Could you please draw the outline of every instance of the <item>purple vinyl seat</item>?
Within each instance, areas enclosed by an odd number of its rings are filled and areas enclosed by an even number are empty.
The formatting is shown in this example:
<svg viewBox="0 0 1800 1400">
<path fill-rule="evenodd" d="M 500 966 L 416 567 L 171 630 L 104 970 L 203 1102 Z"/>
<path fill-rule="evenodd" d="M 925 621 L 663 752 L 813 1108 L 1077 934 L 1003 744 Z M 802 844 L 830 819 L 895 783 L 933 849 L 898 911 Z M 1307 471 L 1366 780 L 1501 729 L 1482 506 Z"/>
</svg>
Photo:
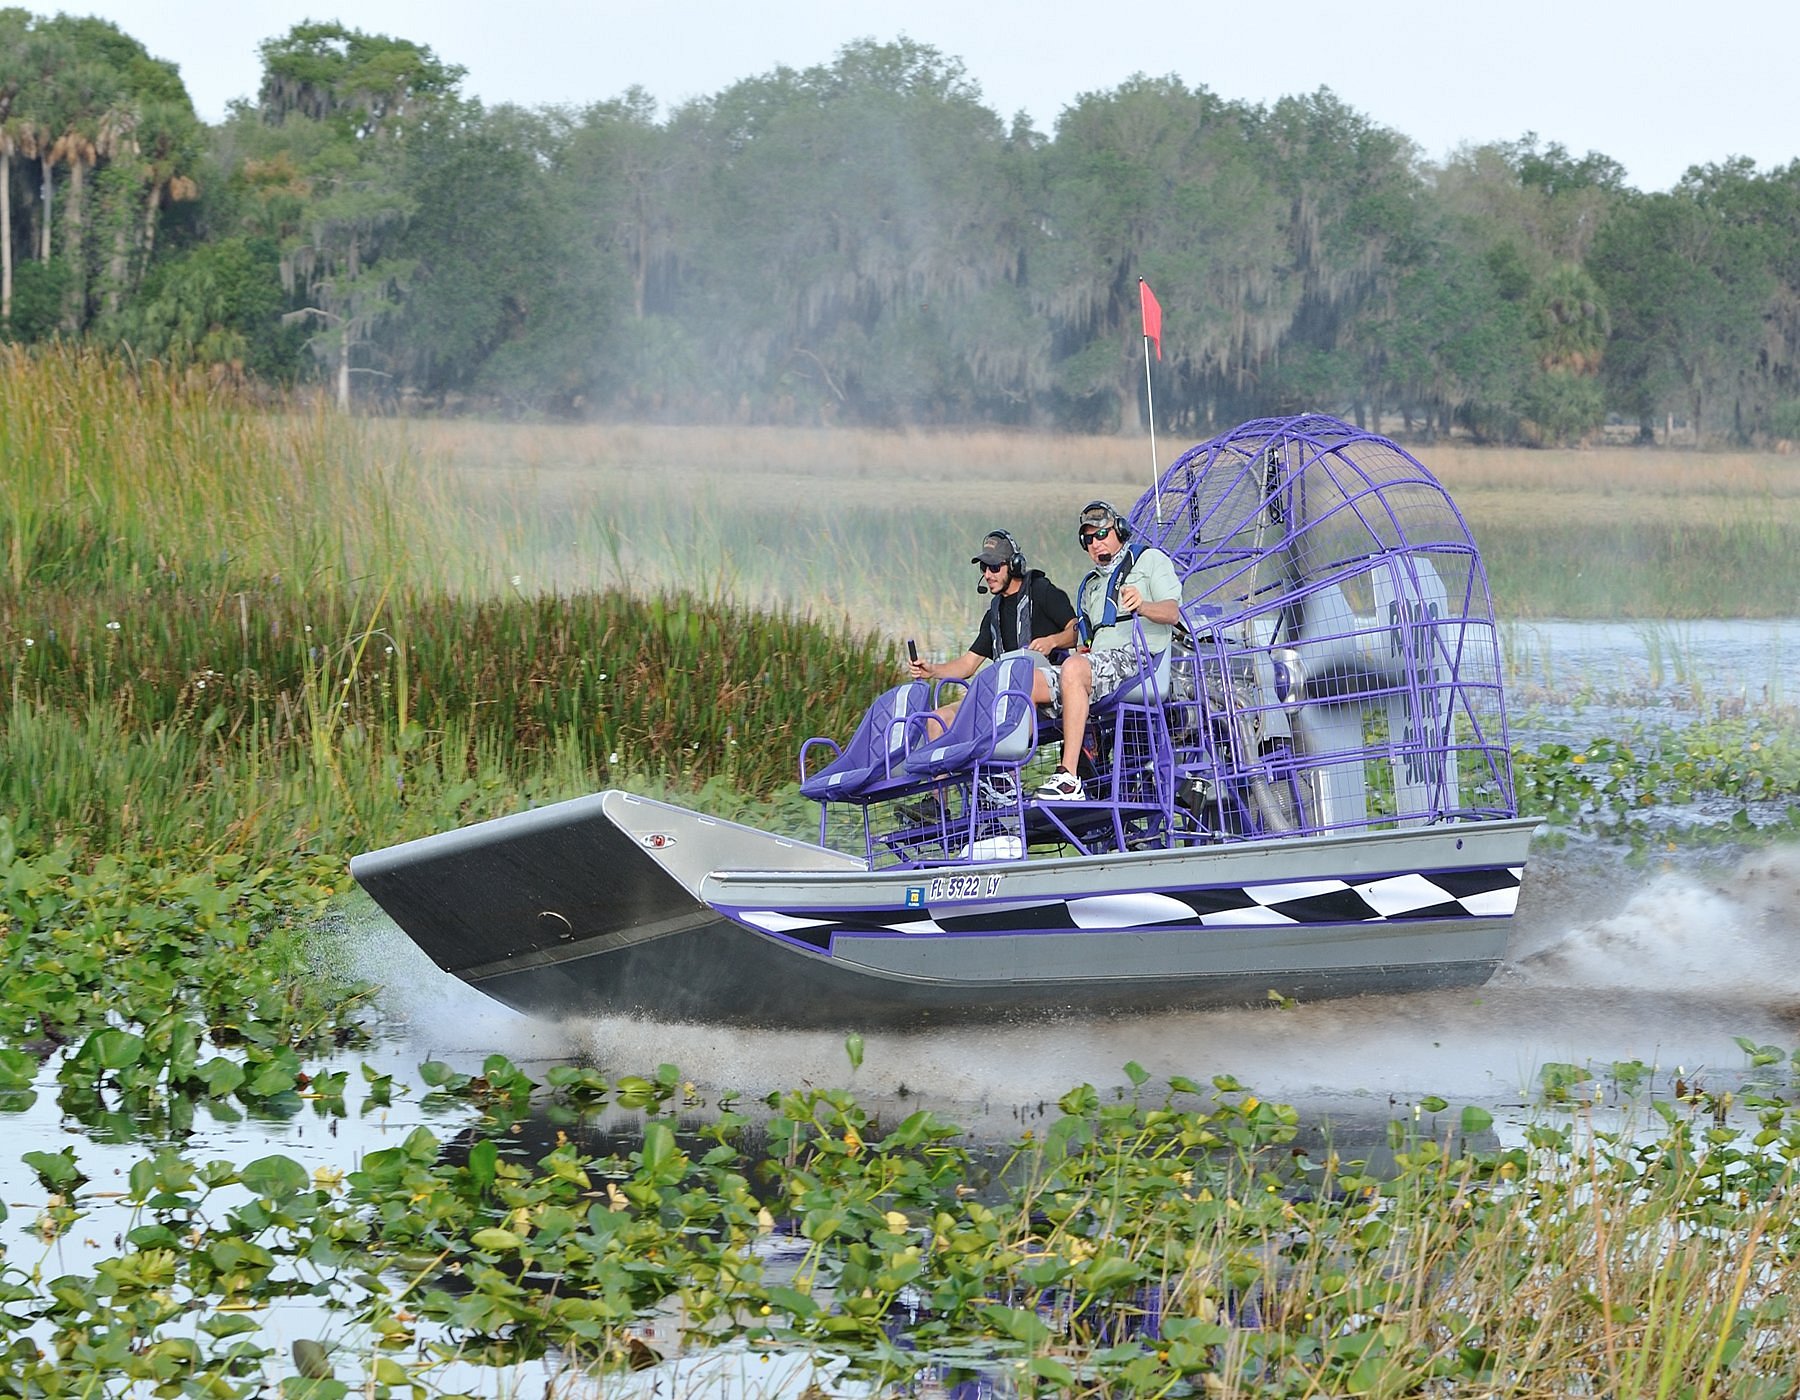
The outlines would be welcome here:
<svg viewBox="0 0 1800 1400">
<path fill-rule="evenodd" d="M 871 705 L 849 741 L 841 748 L 828 738 L 809 738 L 800 751 L 801 792 L 804 797 L 822 802 L 858 800 L 870 787 L 886 786 L 889 779 L 900 775 L 900 761 L 910 740 L 909 721 L 929 709 L 930 688 L 925 681 L 910 681 L 882 693 Z M 817 744 L 838 750 L 825 766 L 809 774 L 807 770 L 808 753 Z"/>
<path fill-rule="evenodd" d="M 1030 653 L 1007 653 L 977 673 L 972 679 L 948 730 L 935 738 L 913 744 L 903 761 L 907 773 L 921 779 L 995 768 L 1016 769 L 1033 755 L 1037 741 L 1036 713 L 1032 698 L 1035 663 Z"/>
</svg>

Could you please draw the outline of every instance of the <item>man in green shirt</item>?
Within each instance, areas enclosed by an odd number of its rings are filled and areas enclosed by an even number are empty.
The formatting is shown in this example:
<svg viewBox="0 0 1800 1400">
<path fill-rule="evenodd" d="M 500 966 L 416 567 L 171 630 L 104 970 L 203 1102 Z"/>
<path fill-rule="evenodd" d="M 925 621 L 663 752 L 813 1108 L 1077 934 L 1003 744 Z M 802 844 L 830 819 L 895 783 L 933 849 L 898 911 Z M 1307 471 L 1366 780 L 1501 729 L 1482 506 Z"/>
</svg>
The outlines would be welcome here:
<svg viewBox="0 0 1800 1400">
<path fill-rule="evenodd" d="M 1132 547 L 1130 522 L 1107 501 L 1094 501 L 1082 509 L 1078 524 L 1078 539 L 1093 565 L 1078 591 L 1076 607 L 1079 631 L 1087 650 L 1071 653 L 1060 666 L 1054 690 L 1062 714 L 1063 740 L 1059 769 L 1034 794 L 1039 801 L 1081 801 L 1086 795 L 1077 768 L 1091 706 L 1135 679 L 1144 663 L 1133 637 L 1133 618 L 1137 619 L 1152 657 L 1167 650 L 1180 617 L 1180 586 L 1172 559 L 1157 547 Z"/>
</svg>

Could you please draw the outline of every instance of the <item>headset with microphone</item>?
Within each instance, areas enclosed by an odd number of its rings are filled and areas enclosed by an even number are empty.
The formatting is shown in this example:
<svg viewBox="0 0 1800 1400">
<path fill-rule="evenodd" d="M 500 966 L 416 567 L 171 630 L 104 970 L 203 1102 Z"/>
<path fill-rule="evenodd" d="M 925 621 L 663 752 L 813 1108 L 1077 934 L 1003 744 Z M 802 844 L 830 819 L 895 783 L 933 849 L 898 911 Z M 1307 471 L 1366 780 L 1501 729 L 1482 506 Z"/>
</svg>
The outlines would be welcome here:
<svg viewBox="0 0 1800 1400">
<path fill-rule="evenodd" d="M 994 529 L 987 532 L 982 542 L 983 553 L 991 542 L 1002 545 L 1008 552 L 1006 563 L 1012 577 L 1022 580 L 1026 577 L 1027 566 L 1025 557 L 1013 536 L 1006 529 Z M 991 591 L 986 582 L 986 575 L 978 575 L 977 593 L 986 594 Z M 971 558 L 971 563 L 982 563 L 982 553 Z"/>
<path fill-rule="evenodd" d="M 1083 508 L 1078 519 L 1077 534 L 1078 544 L 1084 549 L 1088 546 L 1082 536 L 1083 531 L 1093 526 L 1110 525 L 1122 546 L 1131 539 L 1133 532 L 1128 518 L 1109 502 L 1095 499 Z M 1103 520 L 1098 518 L 1102 512 L 1107 517 Z"/>
</svg>

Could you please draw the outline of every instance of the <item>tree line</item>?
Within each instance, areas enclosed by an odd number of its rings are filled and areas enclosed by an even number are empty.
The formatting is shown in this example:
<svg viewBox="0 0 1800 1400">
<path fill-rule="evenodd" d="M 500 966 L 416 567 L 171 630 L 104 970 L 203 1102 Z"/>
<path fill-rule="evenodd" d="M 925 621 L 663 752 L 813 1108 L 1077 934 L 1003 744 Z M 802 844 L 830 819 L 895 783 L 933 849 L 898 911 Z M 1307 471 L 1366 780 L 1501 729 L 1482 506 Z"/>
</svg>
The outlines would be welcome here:
<svg viewBox="0 0 1800 1400">
<path fill-rule="evenodd" d="M 1800 163 L 1762 173 L 1742 159 L 1695 167 L 1669 192 L 1638 192 L 1611 158 L 1526 137 L 1462 149 L 1439 165 L 1326 90 L 1256 105 L 1172 78 L 1139 77 L 1071 103 L 1048 136 L 991 110 L 959 60 L 907 39 L 850 43 L 827 65 L 759 74 L 663 113 L 641 89 L 581 108 L 485 106 L 461 93 L 463 70 L 405 39 L 309 21 L 263 43 L 261 88 L 214 126 L 198 121 L 177 69 L 107 21 L 0 9 L 0 338 L 86 340 L 265 384 L 325 384 L 341 404 L 683 421 L 965 424 L 1138 431 L 1145 408 L 1137 278 L 1147 278 L 1165 310 L 1160 358 L 1151 362 L 1158 427 L 1199 432 L 1256 416 L 1314 409 L 1417 431 L 1540 444 L 1583 440 L 1618 422 L 1647 438 L 1679 421 L 1692 441 L 1757 445 L 1800 437 Z"/>
</svg>

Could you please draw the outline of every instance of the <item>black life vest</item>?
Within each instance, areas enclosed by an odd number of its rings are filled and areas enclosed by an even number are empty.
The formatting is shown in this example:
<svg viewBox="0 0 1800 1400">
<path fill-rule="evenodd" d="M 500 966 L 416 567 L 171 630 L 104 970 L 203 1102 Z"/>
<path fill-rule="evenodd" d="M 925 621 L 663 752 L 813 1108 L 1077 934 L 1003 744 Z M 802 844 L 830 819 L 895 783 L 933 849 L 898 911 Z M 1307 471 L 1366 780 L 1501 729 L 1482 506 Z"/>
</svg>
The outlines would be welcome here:
<svg viewBox="0 0 1800 1400">
<path fill-rule="evenodd" d="M 1031 570 L 1025 576 L 1017 597 L 1015 620 L 1015 638 L 1018 648 L 1027 647 L 1032 639 L 1031 624 L 1031 597 L 1033 580 L 1044 577 L 1042 570 Z M 996 593 L 991 596 L 984 622 L 984 635 L 991 639 L 991 655 L 997 658 L 1005 651 L 1001 629 L 1000 611 L 1006 600 L 1006 595 Z"/>
</svg>

